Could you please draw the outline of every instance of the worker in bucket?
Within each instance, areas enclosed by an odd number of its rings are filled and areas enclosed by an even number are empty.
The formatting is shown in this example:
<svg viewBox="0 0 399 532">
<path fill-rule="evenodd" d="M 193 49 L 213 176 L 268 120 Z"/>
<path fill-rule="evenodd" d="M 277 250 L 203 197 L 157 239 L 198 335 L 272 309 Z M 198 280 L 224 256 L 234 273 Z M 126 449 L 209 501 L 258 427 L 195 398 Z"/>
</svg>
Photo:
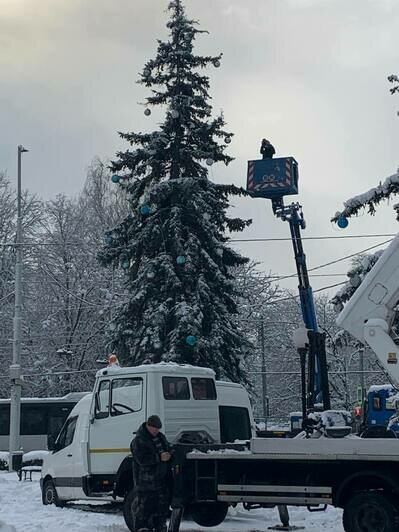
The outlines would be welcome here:
<svg viewBox="0 0 399 532">
<path fill-rule="evenodd" d="M 275 149 L 273 145 L 268 140 L 264 138 L 262 141 L 261 145 L 260 152 L 262 155 L 262 159 L 271 159 L 275 153 Z"/>
<path fill-rule="evenodd" d="M 130 445 L 133 459 L 133 472 L 135 493 L 132 508 L 134 526 L 135 532 L 167 532 L 166 522 L 169 508 L 171 473 L 171 448 L 165 436 L 160 430 L 162 426 L 161 419 L 156 415 L 152 415 L 141 425 Z"/>
</svg>

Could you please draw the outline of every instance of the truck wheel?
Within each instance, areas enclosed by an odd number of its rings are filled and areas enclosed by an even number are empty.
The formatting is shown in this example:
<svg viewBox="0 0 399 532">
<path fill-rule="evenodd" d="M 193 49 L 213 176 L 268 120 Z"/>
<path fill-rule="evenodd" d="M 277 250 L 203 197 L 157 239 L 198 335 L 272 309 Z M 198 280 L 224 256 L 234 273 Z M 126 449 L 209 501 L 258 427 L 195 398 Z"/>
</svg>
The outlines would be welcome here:
<svg viewBox="0 0 399 532">
<path fill-rule="evenodd" d="M 132 509 L 134 497 L 134 491 L 132 488 L 127 494 L 124 499 L 123 506 L 123 515 L 125 522 L 126 526 L 128 527 L 131 532 L 135 532 L 134 530 L 134 526 L 133 513 Z"/>
<path fill-rule="evenodd" d="M 189 512 L 196 523 L 201 526 L 208 527 L 216 526 L 223 522 L 227 514 L 228 508 L 228 504 L 223 502 L 205 502 L 193 504 L 189 508 Z"/>
<path fill-rule="evenodd" d="M 343 520 L 343 524 L 345 532 L 395 532 L 399 531 L 399 512 L 397 507 L 385 496 L 378 492 L 362 492 L 352 497 L 346 505 L 344 509 Z"/>
<path fill-rule="evenodd" d="M 53 480 L 46 480 L 43 485 L 42 498 L 42 504 L 47 505 L 53 504 L 58 507 L 65 507 L 65 502 L 59 499 Z"/>
</svg>

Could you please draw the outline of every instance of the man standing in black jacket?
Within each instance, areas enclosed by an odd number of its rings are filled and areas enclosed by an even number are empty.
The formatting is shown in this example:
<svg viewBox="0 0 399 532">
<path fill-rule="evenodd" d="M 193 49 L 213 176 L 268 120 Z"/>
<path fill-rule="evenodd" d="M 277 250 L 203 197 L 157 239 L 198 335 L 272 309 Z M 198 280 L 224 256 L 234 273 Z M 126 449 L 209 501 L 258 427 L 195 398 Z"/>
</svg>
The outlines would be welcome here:
<svg viewBox="0 0 399 532">
<path fill-rule="evenodd" d="M 262 159 L 271 159 L 275 153 L 275 149 L 273 145 L 266 139 L 262 139 L 261 148 L 260 147 L 260 152 L 262 155 Z"/>
<path fill-rule="evenodd" d="M 170 446 L 164 434 L 160 432 L 162 425 L 160 418 L 153 414 L 141 426 L 131 444 L 131 449 L 133 460 L 133 469 L 135 496 L 133 503 L 133 515 L 135 532 L 167 532 L 166 522 L 169 505 L 170 459 L 171 459 Z"/>
</svg>

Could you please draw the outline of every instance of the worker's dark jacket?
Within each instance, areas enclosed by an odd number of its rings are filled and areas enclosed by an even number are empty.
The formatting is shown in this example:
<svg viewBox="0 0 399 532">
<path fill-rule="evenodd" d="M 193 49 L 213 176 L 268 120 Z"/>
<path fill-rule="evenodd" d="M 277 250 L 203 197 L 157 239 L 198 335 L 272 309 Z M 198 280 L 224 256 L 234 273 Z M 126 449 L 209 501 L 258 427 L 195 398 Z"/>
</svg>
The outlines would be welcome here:
<svg viewBox="0 0 399 532">
<path fill-rule="evenodd" d="M 270 143 L 267 143 L 263 144 L 263 142 L 260 151 L 264 159 L 272 158 L 275 153 L 275 149 L 274 148 Z"/>
<path fill-rule="evenodd" d="M 135 489 L 139 491 L 151 491 L 163 489 L 170 475 L 170 462 L 162 462 L 152 437 L 146 427 L 144 422 L 137 432 L 136 436 L 132 441 L 130 446 L 133 460 L 133 473 Z M 170 447 L 163 433 L 159 432 L 158 437 L 162 445 L 163 451 L 170 451 Z"/>
</svg>

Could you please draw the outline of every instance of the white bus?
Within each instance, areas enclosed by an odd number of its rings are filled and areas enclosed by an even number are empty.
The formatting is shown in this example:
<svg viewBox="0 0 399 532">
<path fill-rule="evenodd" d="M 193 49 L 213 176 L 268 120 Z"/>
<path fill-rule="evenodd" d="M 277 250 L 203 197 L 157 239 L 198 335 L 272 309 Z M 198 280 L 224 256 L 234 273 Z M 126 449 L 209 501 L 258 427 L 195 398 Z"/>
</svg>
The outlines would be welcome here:
<svg viewBox="0 0 399 532">
<path fill-rule="evenodd" d="M 69 414 L 78 401 L 89 392 L 73 392 L 61 397 L 39 398 L 21 398 L 21 411 L 20 434 L 21 447 L 24 452 L 28 452 L 34 450 L 47 450 L 47 438 L 50 434 L 56 437 Z M 0 450 L 9 451 L 10 402 L 10 399 L 0 399 Z"/>
</svg>

